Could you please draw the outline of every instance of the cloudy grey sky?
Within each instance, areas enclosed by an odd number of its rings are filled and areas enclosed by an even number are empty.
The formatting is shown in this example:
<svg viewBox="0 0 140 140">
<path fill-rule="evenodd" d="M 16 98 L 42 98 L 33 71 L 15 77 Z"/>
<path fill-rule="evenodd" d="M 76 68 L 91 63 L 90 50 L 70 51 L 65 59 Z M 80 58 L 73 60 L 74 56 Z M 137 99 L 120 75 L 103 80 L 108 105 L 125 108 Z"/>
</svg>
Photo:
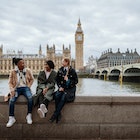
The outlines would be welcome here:
<svg viewBox="0 0 140 140">
<path fill-rule="evenodd" d="M 75 58 L 75 44 L 74 37 L 79 17 L 80 17 L 81 22 L 84 33 L 85 38 L 84 43 L 84 60 L 86 63 L 88 56 L 94 55 L 92 57 L 100 57 L 101 53 L 112 47 L 113 52 L 117 52 L 119 47 L 121 52 L 125 52 L 128 48 L 134 51 L 135 47 L 140 55 L 140 0 L 0 0 L 0 44 L 3 44 L 4 48 L 4 54 L 9 49 L 19 50 L 23 50 L 24 53 L 38 53 L 39 45 L 41 44 L 44 55 L 46 52 L 46 45 L 53 46 L 51 45 L 55 44 L 57 50 L 62 50 L 63 43 L 67 48 L 71 44 L 72 57 Z"/>
</svg>

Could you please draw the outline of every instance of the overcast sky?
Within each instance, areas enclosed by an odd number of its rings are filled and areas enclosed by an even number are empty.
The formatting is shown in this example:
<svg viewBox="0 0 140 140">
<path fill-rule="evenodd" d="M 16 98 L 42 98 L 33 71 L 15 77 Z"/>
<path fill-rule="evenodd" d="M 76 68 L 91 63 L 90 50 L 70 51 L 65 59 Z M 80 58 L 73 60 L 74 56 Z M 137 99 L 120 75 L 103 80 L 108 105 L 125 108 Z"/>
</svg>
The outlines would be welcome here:
<svg viewBox="0 0 140 140">
<path fill-rule="evenodd" d="M 52 46 L 54 43 L 56 46 L 56 50 L 62 50 L 63 43 L 67 48 L 71 44 L 72 57 L 75 58 L 75 42 L 74 37 L 77 26 L 78 20 L 80 18 L 85 39 L 84 40 L 84 61 L 86 62 L 88 57 L 92 55 L 96 58 L 101 56 L 101 53 L 111 48 L 116 53 L 119 47 L 121 52 L 125 52 L 128 47 L 130 51 L 136 48 L 138 53 L 140 54 L 140 0 L 0 0 L 0 44 L 3 44 L 5 54 L 8 49 L 13 49 L 17 51 L 21 50 L 25 53 L 38 53 L 39 45 L 41 44 L 44 55 L 46 52 L 46 45 Z"/>
</svg>

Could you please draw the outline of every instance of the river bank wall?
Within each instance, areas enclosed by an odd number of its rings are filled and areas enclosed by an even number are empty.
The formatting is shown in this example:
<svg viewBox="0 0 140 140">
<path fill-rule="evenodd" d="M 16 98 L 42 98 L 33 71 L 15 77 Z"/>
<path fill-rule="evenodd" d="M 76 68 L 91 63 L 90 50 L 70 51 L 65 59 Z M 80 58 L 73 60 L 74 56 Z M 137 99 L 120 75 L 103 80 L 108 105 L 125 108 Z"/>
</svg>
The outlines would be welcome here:
<svg viewBox="0 0 140 140">
<path fill-rule="evenodd" d="M 130 140 L 135 139 L 140 140 L 140 97 L 122 96 L 93 96 L 89 97 L 81 96 L 77 96 L 75 102 L 66 104 L 62 112 L 62 117 L 61 121 L 57 124 L 55 122 L 51 123 L 48 121 L 52 114 L 54 110 L 54 102 L 49 103 L 49 110 L 46 118 L 42 119 L 38 116 L 36 106 L 33 110 L 33 124 L 29 126 L 26 122 L 26 110 L 27 112 L 26 99 L 22 96 L 20 96 L 15 106 L 15 111 L 16 123 L 10 128 L 6 128 L 6 124 L 8 119 L 8 102 L 3 102 L 3 96 L 0 96 L 0 139 L 3 140 L 47 140 L 63 140 L 68 139 L 68 140 L 72 139 L 89 140 L 114 140 L 121 139 Z"/>
</svg>

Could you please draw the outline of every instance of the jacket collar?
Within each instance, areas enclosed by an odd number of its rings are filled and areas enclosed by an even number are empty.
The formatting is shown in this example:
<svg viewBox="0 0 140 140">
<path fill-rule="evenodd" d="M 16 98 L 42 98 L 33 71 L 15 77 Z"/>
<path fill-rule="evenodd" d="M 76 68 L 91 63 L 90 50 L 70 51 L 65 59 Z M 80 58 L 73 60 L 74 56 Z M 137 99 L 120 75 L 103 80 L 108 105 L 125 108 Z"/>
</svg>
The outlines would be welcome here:
<svg viewBox="0 0 140 140">
<path fill-rule="evenodd" d="M 15 69 L 14 69 L 16 73 L 20 73 L 20 71 L 18 67 L 19 66 L 15 66 Z M 26 73 L 26 68 L 24 68 L 22 72 L 23 72 L 23 75 L 27 74 Z"/>
</svg>

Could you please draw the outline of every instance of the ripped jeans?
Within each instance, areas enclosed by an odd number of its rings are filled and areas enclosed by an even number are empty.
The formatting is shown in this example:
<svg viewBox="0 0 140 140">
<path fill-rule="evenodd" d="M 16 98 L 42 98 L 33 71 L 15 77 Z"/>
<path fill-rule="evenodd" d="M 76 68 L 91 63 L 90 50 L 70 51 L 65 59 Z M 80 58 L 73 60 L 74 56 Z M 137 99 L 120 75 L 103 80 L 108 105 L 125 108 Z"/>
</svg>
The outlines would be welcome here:
<svg viewBox="0 0 140 140">
<path fill-rule="evenodd" d="M 32 112 L 32 108 L 33 104 L 32 95 L 31 91 L 29 87 L 20 87 L 16 89 L 16 93 L 14 97 L 12 97 L 9 101 L 9 116 L 14 116 L 14 113 L 15 103 L 19 96 L 21 95 L 25 96 L 28 102 L 27 106 L 28 104 L 28 110 L 27 114 Z"/>
</svg>

